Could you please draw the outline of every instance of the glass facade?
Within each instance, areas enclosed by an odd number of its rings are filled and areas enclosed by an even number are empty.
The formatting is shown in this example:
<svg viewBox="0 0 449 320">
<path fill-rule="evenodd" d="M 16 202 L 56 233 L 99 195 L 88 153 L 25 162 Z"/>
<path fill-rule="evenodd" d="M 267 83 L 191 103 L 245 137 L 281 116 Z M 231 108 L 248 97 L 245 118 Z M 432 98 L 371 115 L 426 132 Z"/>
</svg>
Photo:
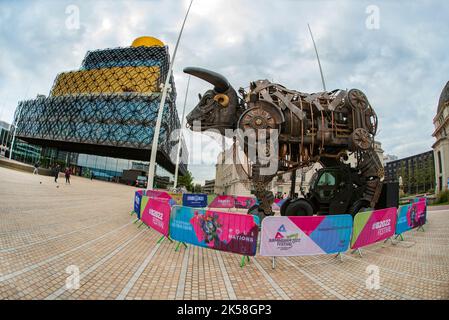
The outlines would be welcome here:
<svg viewBox="0 0 449 320">
<path fill-rule="evenodd" d="M 136 161 L 125 159 L 106 157 L 84 154 L 78 154 L 75 162 L 69 163 L 73 166 L 76 162 L 76 166 L 79 167 L 78 175 L 90 176 L 91 171 L 98 178 L 111 181 L 122 176 L 124 170 L 134 169 L 148 172 L 149 162 Z M 174 175 L 157 164 L 156 169 L 156 175 L 163 177 L 167 177 L 173 181 Z"/>
<path fill-rule="evenodd" d="M 132 162 L 145 162 L 150 156 L 154 130 L 161 96 L 161 87 L 168 75 L 169 55 L 167 46 L 139 46 L 91 51 L 87 53 L 79 70 L 61 73 L 56 78 L 48 97 L 39 96 L 35 99 L 19 102 L 15 118 L 19 120 L 17 124 L 17 137 L 29 143 L 44 148 L 43 158 L 60 158 L 61 151 L 69 153 L 71 158 L 70 164 L 98 172 L 98 177 L 103 176 L 107 179 L 121 175 L 123 170 L 132 168 Z M 175 164 L 171 160 L 170 155 L 176 146 L 178 141 L 170 141 L 169 137 L 173 130 L 181 128 L 175 104 L 176 91 L 172 76 L 171 85 L 164 109 L 157 156 L 158 169 L 165 176 L 174 171 Z M 180 174 L 186 173 L 187 168 L 188 154 L 184 140 L 182 140 Z"/>
</svg>

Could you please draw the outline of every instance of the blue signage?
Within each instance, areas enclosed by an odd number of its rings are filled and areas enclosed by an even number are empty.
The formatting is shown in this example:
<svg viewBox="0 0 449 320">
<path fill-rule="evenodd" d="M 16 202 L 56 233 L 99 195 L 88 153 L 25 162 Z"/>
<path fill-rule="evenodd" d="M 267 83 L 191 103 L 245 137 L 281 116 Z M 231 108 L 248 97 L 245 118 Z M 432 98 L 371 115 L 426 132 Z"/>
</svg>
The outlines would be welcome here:
<svg viewBox="0 0 449 320">
<path fill-rule="evenodd" d="M 141 204 L 143 192 L 142 190 L 139 190 L 135 192 L 134 201 L 134 207 L 133 211 L 137 214 L 138 219 L 140 219 L 140 214 Z"/>
<path fill-rule="evenodd" d="M 207 195 L 205 194 L 183 194 L 182 202 L 184 207 L 185 206 L 189 207 L 202 208 L 207 207 Z"/>
</svg>

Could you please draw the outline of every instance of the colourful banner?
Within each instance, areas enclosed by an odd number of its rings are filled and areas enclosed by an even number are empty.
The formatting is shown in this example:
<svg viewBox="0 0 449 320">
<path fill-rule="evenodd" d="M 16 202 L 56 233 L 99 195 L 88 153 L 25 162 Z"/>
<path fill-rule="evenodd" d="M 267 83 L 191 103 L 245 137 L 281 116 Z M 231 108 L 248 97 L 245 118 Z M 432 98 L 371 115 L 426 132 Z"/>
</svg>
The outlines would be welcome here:
<svg viewBox="0 0 449 320">
<path fill-rule="evenodd" d="M 142 212 L 142 221 L 148 226 L 165 236 L 168 236 L 169 232 L 170 215 L 171 207 L 166 201 L 160 201 L 152 199 L 147 197 L 143 197 L 143 201 L 146 200 Z M 142 205 L 144 203 L 142 200 Z"/>
<path fill-rule="evenodd" d="M 353 235 L 351 242 L 351 248 L 355 249 L 387 239 L 394 235 L 397 218 L 397 211 L 396 207 L 357 213 L 354 219 Z"/>
<path fill-rule="evenodd" d="M 415 202 L 419 202 L 423 201 L 426 202 L 426 198 L 424 197 L 415 197 L 413 201 Z"/>
<path fill-rule="evenodd" d="M 176 201 L 172 199 L 172 198 L 168 193 L 164 191 L 154 190 L 147 190 L 146 192 L 146 196 L 152 199 L 160 201 L 169 203 L 172 206 L 176 204 Z"/>
<path fill-rule="evenodd" d="M 168 193 L 170 197 L 174 200 L 174 205 L 182 205 L 183 195 L 182 193 L 178 193 L 170 192 Z"/>
<path fill-rule="evenodd" d="M 426 203 L 425 199 L 420 201 L 419 201 L 406 205 L 399 207 L 397 214 L 397 221 L 395 234 L 399 235 L 407 231 L 420 226 L 424 225 L 426 222 Z"/>
<path fill-rule="evenodd" d="M 342 252 L 346 251 L 349 247 L 352 229 L 352 219 L 351 215 L 331 215 L 327 216 L 276 216 L 266 217 L 262 222 L 262 229 L 260 249 L 260 254 L 264 256 L 296 256 L 326 254 Z"/>
<path fill-rule="evenodd" d="M 182 205 L 185 206 L 189 207 L 202 208 L 207 207 L 207 195 L 205 194 L 183 194 Z"/>
<path fill-rule="evenodd" d="M 234 197 L 235 205 L 234 203 L 235 208 L 245 209 L 249 209 L 250 208 L 257 203 L 257 202 L 256 198 L 252 197 L 242 196 L 236 196 Z"/>
<path fill-rule="evenodd" d="M 286 198 L 282 199 L 275 199 L 274 201 L 274 205 L 278 208 L 276 209 L 281 209 L 279 208 L 283 205 L 282 204 L 288 199 Z"/>
<path fill-rule="evenodd" d="M 256 253 L 258 233 L 258 217 L 256 216 L 233 213 L 229 213 L 179 206 L 173 206 L 170 219 L 170 237 L 177 241 L 208 248 L 230 252 L 250 256 L 254 256 Z"/>
<path fill-rule="evenodd" d="M 233 196 L 223 195 L 217 195 L 214 200 L 209 204 L 209 208 L 234 208 L 235 202 L 234 198 Z"/>
<path fill-rule="evenodd" d="M 133 211 L 137 214 L 138 219 L 140 219 L 141 205 L 142 196 L 144 191 L 143 190 L 139 190 L 135 192 L 134 201 Z"/>
</svg>

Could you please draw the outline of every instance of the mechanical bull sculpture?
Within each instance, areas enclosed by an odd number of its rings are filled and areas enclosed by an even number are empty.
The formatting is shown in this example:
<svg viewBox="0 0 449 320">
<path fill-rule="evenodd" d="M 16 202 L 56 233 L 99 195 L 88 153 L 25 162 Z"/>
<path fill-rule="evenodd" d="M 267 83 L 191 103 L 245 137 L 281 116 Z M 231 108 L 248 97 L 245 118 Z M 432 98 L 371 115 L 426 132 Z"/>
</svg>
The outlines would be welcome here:
<svg viewBox="0 0 449 320">
<path fill-rule="evenodd" d="M 297 169 L 319 162 L 325 167 L 344 165 L 343 161 L 347 160 L 349 153 L 355 153 L 358 173 L 363 179 L 365 185 L 362 199 L 374 207 L 379 197 L 382 186 L 380 179 L 383 175 L 383 169 L 379 159 L 374 150 L 374 139 L 377 129 L 377 116 L 363 92 L 356 89 L 314 93 L 310 94 L 288 89 L 281 85 L 264 80 L 251 81 L 248 93 L 241 87 L 238 94 L 225 77 L 215 72 L 200 68 L 187 67 L 184 72 L 204 80 L 212 84 L 214 88 L 207 91 L 201 96 L 198 104 L 187 117 L 187 126 L 193 128 L 195 121 L 200 121 L 200 131 L 213 129 L 224 135 L 226 129 L 255 130 L 257 137 L 257 132 L 266 129 L 278 129 L 277 161 L 278 165 L 275 173 L 270 175 L 259 174 L 263 165 L 256 159 L 251 159 L 251 168 L 247 173 L 252 184 L 254 193 L 260 202 L 257 208 L 252 208 L 251 212 L 264 216 L 273 214 L 271 208 L 274 198 L 272 193 L 268 190 L 270 183 L 275 176 L 290 172 L 295 175 Z M 251 146 L 246 143 L 243 147 L 246 155 Z"/>
</svg>

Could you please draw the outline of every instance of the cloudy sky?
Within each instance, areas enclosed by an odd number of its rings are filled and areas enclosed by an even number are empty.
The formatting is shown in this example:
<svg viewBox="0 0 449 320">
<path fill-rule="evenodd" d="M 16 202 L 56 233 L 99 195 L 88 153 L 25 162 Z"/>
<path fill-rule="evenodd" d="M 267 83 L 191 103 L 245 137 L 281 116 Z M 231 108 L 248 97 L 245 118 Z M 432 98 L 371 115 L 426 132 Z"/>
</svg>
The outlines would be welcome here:
<svg viewBox="0 0 449 320">
<path fill-rule="evenodd" d="M 321 82 L 312 43 L 308 34 L 307 23 L 311 24 L 320 55 L 328 89 L 358 88 L 365 92 L 379 116 L 380 130 L 377 138 L 387 153 L 403 157 L 430 150 L 432 143 L 433 120 L 441 90 L 449 78 L 449 3 L 445 1 L 406 0 L 400 1 L 330 1 L 282 0 L 272 1 L 234 0 L 195 0 L 186 25 L 174 67 L 174 72 L 178 95 L 178 109 L 182 107 L 187 79 L 181 70 L 187 66 L 202 66 L 224 74 L 235 88 L 248 86 L 250 81 L 265 78 L 299 91 L 314 92 L 321 90 Z M 0 119 L 11 122 L 18 101 L 48 93 L 58 72 L 78 69 L 87 50 L 110 47 L 129 46 L 134 38 L 144 35 L 155 36 L 167 44 L 172 52 L 188 4 L 188 0 L 142 1 L 12 1 L 0 0 Z M 190 166 L 196 181 L 213 178 L 218 145 L 210 139 L 186 133 L 192 161 L 197 164 Z M 188 100 L 187 111 L 191 110 L 198 100 L 197 95 L 210 87 L 207 83 L 192 78 Z"/>
</svg>

